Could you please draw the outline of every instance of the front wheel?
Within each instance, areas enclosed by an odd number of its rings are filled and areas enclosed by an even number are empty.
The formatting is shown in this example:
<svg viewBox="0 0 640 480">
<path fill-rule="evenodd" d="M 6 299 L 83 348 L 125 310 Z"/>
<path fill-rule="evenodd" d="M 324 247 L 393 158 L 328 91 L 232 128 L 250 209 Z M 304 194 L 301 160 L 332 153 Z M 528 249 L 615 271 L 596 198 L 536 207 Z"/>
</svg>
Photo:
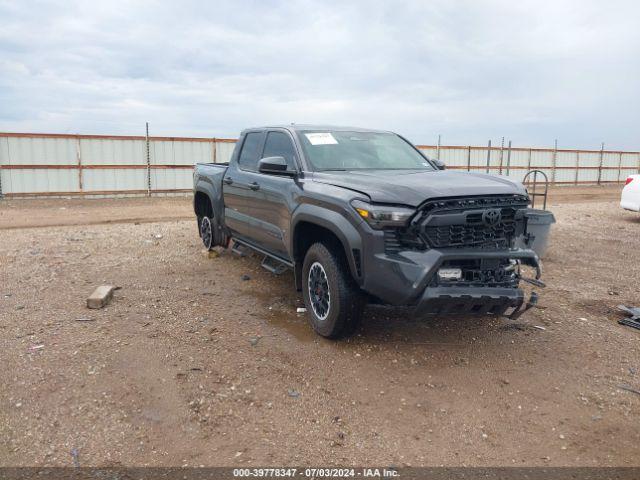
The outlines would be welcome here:
<svg viewBox="0 0 640 480">
<path fill-rule="evenodd" d="M 303 265 L 303 297 L 313 328 L 319 335 L 329 338 L 336 338 L 353 333 L 357 327 L 361 318 L 364 307 L 363 296 L 350 274 L 346 259 L 339 248 L 328 248 L 324 243 L 316 243 L 310 247 L 306 254 Z"/>
</svg>

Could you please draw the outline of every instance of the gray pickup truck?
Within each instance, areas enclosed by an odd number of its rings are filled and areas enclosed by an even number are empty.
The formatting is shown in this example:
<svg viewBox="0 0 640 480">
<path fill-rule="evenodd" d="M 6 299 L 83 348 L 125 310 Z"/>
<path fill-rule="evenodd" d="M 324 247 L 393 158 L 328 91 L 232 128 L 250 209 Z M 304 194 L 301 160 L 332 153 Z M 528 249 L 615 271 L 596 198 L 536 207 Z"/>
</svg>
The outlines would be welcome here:
<svg viewBox="0 0 640 480">
<path fill-rule="evenodd" d="M 415 314 L 484 314 L 518 316 L 538 299 L 534 291 L 527 302 L 519 284 L 522 279 L 541 287 L 539 258 L 531 248 L 533 237 L 526 231 L 529 198 L 523 185 L 503 177 L 445 170 L 442 163 L 427 157 L 408 141 L 395 133 L 364 129 L 306 125 L 288 125 L 243 130 L 228 164 L 197 164 L 194 174 L 194 208 L 202 241 L 207 249 L 233 244 L 235 252 L 251 249 L 264 256 L 263 266 L 274 273 L 293 268 L 296 290 L 301 290 L 311 323 L 317 334 L 334 339 L 355 331 L 367 301 L 415 307 Z M 533 266 L 531 278 L 525 278 L 521 265 Z"/>
</svg>

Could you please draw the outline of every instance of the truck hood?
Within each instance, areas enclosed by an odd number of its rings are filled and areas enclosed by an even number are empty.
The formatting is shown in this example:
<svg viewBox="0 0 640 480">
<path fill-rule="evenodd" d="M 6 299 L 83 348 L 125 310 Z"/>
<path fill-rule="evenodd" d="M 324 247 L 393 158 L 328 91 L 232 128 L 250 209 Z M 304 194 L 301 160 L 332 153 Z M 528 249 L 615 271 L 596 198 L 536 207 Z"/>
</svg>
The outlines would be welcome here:
<svg viewBox="0 0 640 480">
<path fill-rule="evenodd" d="M 428 199 L 448 197 L 508 194 L 527 194 L 521 183 L 502 177 L 485 174 L 449 171 L 445 170 L 427 171 L 406 170 L 401 171 L 379 170 L 368 170 L 366 171 L 348 171 L 316 172 L 313 177 L 314 181 L 352 190 L 369 196 L 372 202 L 398 204 L 416 207 Z"/>
</svg>

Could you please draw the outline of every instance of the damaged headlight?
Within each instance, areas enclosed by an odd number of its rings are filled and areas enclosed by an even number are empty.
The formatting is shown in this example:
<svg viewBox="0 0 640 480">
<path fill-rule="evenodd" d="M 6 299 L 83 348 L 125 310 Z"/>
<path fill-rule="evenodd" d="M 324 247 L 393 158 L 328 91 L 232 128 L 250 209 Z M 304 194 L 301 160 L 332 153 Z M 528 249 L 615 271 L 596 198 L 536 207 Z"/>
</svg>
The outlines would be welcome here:
<svg viewBox="0 0 640 480">
<path fill-rule="evenodd" d="M 380 205 L 370 204 L 366 202 L 358 200 L 353 200 L 351 204 L 359 215 L 365 220 L 374 228 L 379 229 L 386 227 L 402 227 L 407 225 L 408 221 L 415 212 L 415 210 L 409 208 L 396 206 Z"/>
</svg>

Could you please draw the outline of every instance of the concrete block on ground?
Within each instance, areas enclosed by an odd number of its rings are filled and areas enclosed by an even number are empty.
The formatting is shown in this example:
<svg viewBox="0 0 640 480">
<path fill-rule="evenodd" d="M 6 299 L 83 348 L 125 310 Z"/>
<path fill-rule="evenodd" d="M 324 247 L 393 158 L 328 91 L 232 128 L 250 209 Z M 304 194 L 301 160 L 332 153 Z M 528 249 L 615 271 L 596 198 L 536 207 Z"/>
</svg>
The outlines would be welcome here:
<svg viewBox="0 0 640 480">
<path fill-rule="evenodd" d="M 113 296 L 113 293 L 116 288 L 115 286 L 107 285 L 103 285 L 96 288 L 92 294 L 87 298 L 87 307 L 91 309 L 98 309 L 102 308 L 108 304 L 111 300 Z"/>
</svg>

